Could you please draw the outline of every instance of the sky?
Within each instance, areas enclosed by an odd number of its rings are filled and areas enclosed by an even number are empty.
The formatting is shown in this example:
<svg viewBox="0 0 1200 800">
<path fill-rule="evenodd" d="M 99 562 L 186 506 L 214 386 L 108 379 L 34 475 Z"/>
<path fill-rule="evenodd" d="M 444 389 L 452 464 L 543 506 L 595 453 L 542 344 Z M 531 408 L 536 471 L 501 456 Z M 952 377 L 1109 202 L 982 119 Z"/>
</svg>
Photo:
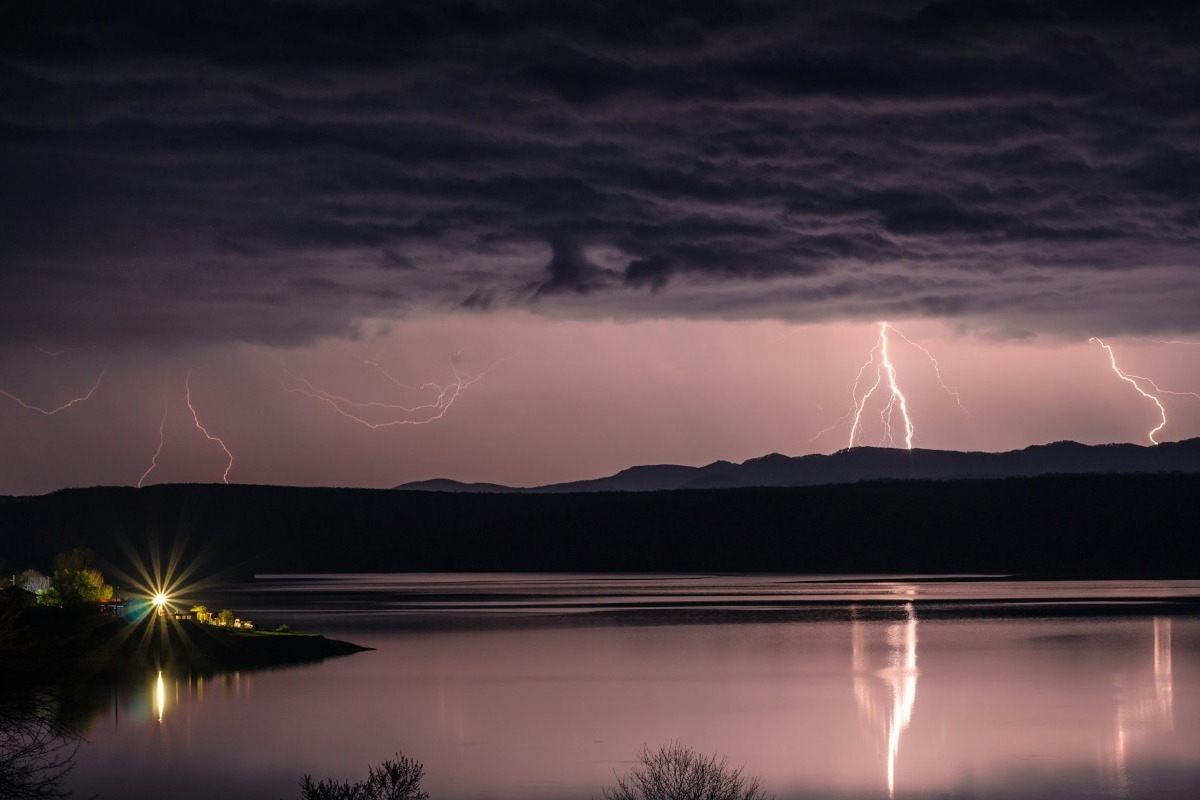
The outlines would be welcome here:
<svg viewBox="0 0 1200 800">
<path fill-rule="evenodd" d="M 47 1 L 9 8 L 0 42 L 0 494 L 35 494 L 70 486 L 197 481 L 384 487 L 431 477 L 530 485 L 600 476 L 634 464 L 707 462 L 910 443 L 881 348 L 881 329 L 917 447 L 1001 450 L 1066 439 L 1091 443 L 1173 441 L 1200 432 L 1200 12 L 1187 2 L 660 2 L 225 0 L 201 3 Z"/>
</svg>

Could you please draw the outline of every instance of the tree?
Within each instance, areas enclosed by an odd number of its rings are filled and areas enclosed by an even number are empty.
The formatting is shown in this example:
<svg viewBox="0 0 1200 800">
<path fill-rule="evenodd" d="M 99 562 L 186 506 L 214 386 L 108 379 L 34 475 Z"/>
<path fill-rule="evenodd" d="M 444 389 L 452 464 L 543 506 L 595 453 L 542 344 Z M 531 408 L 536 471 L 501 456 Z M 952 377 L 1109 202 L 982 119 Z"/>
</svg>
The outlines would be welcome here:
<svg viewBox="0 0 1200 800">
<path fill-rule="evenodd" d="M 603 790 L 604 800 L 768 800 L 759 778 L 748 778 L 742 775 L 743 767 L 729 768 L 727 759 L 700 755 L 692 748 L 673 742 L 653 750 L 644 747 L 639 759 L 639 764 L 623 776 L 618 776 L 615 786 Z"/>
<path fill-rule="evenodd" d="M 106 601 L 113 597 L 113 587 L 105 583 L 103 576 L 99 570 L 90 567 L 78 570 L 56 570 L 51 580 L 52 590 L 57 596 L 57 601 L 63 605 L 76 605 Z"/>
<path fill-rule="evenodd" d="M 91 567 L 95 559 L 95 555 L 89 548 L 79 547 L 60 553 L 55 558 L 55 572 L 76 572 L 83 571 Z"/>
<path fill-rule="evenodd" d="M 51 581 L 49 577 L 34 569 L 26 569 L 17 574 L 16 579 L 16 585 L 24 590 L 37 594 L 43 592 L 51 587 Z"/>
<path fill-rule="evenodd" d="M 194 605 L 190 610 L 196 617 L 197 621 L 202 622 L 207 622 L 211 619 L 211 615 L 206 605 Z"/>
<path fill-rule="evenodd" d="M 428 800 L 429 794 L 420 790 L 420 782 L 423 777 L 424 768 L 422 764 L 397 752 L 395 760 L 384 760 L 379 768 L 369 767 L 367 781 L 352 783 L 346 782 L 342 783 L 329 779 L 314 782 L 311 776 L 306 774 L 300 781 L 301 800 Z"/>
<path fill-rule="evenodd" d="M 225 609 L 216 614 L 220 625 L 229 626 L 233 623 L 235 616 L 231 610 Z"/>
</svg>

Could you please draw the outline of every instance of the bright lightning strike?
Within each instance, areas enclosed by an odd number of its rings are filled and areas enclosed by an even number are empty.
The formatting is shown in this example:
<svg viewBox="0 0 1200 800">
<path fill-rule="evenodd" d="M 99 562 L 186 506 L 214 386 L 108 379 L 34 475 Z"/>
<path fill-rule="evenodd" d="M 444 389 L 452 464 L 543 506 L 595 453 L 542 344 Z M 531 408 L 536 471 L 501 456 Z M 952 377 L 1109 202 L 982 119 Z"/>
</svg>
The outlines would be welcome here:
<svg viewBox="0 0 1200 800">
<path fill-rule="evenodd" d="M 852 392 L 854 399 L 853 421 L 850 430 L 848 447 L 854 447 L 858 442 L 863 413 L 870 398 L 886 379 L 889 396 L 881 413 L 889 442 L 894 443 L 893 420 L 897 409 L 903 422 L 905 433 L 904 439 L 906 449 L 912 450 L 915 430 L 907 409 L 907 399 L 898 385 L 895 367 L 890 358 L 888 348 L 889 341 L 888 337 L 889 323 L 885 321 L 881 323 L 876 345 L 871 350 L 868 361 L 863 364 L 856 378 Z M 858 386 L 864 372 L 872 365 L 876 365 L 874 384 L 858 399 Z"/>
<path fill-rule="evenodd" d="M 55 408 L 44 408 L 28 402 L 6 390 L 0 387 L 0 394 L 11 399 L 24 408 L 48 416 L 53 416 L 78 404 L 88 401 L 100 387 L 107 370 L 105 368 L 99 375 L 89 391 L 84 395 L 74 398 Z"/>
<path fill-rule="evenodd" d="M 163 411 L 158 430 L 158 445 L 150 464 L 146 471 L 142 474 L 137 483 L 137 487 L 141 488 L 145 480 L 157 466 L 157 461 L 162 452 L 164 444 L 164 430 L 168 412 L 168 401 L 166 389 L 164 387 L 163 400 Z"/>
<path fill-rule="evenodd" d="M 433 392 L 431 399 L 427 402 L 412 406 L 376 401 L 356 401 L 319 388 L 305 378 L 294 375 L 284 367 L 284 371 L 293 385 L 281 381 L 281 387 L 288 392 L 301 394 L 327 404 L 340 415 L 371 429 L 428 424 L 444 417 L 463 391 L 476 383 L 492 370 L 499 362 L 473 376 L 465 376 L 452 364 L 453 382 L 444 385 L 428 382 L 416 387 L 401 382 L 374 361 L 358 358 L 365 364 L 379 371 L 390 381 L 401 388 Z"/>
<path fill-rule="evenodd" d="M 1105 343 L 1098 337 L 1092 337 L 1089 342 L 1094 341 L 1104 348 L 1108 353 L 1112 370 L 1120 379 L 1130 384 L 1140 394 L 1151 401 L 1157 406 L 1160 416 L 1160 423 L 1150 430 L 1147 435 L 1149 440 L 1152 444 L 1159 444 L 1155 436 L 1167 425 L 1167 415 L 1165 407 L 1159 398 L 1158 394 L 1189 395 L 1200 398 L 1198 394 L 1190 392 L 1176 392 L 1160 389 L 1152 379 L 1126 373 L 1118 366 L 1112 346 Z M 1147 385 L 1154 391 L 1148 391 L 1142 387 L 1143 383 Z"/>
<path fill-rule="evenodd" d="M 210 433 L 201 422 L 197 412 L 192 402 L 190 388 L 190 380 L 193 370 L 189 369 L 185 380 L 186 400 L 188 408 L 192 415 L 195 425 L 203 434 L 209 440 L 217 443 L 225 453 L 228 459 L 228 463 L 223 474 L 223 483 L 229 484 L 228 477 L 234 462 L 234 456 L 224 441 L 220 438 Z"/>
<path fill-rule="evenodd" d="M 897 428 L 903 425 L 903 441 L 906 449 L 914 449 L 915 429 L 908 407 L 908 401 L 900 386 L 895 365 L 891 358 L 889 334 L 894 334 L 904 342 L 920 351 L 932 365 L 937 381 L 944 391 L 952 397 L 963 412 L 968 413 L 957 390 L 946 383 L 939 362 L 927 348 L 910 339 L 886 320 L 880 324 L 878 338 L 865 363 L 860 368 L 852 385 L 852 408 L 828 427 L 818 432 L 810 441 L 846 424 L 850 424 L 848 447 L 853 448 L 861 443 L 864 416 L 869 402 L 883 386 L 887 397 L 880 414 L 887 442 L 895 447 L 898 440 Z M 865 378 L 873 370 L 875 379 L 865 391 L 859 392 Z"/>
</svg>

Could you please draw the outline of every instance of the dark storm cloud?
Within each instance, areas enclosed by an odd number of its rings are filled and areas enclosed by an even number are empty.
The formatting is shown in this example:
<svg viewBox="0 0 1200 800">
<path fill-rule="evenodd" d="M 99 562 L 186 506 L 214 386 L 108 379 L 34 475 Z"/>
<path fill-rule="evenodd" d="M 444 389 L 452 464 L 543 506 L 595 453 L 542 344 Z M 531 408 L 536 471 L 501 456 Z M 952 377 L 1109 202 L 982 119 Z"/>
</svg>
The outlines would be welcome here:
<svg viewBox="0 0 1200 800">
<path fill-rule="evenodd" d="M 578 245 L 563 241 L 557 241 L 552 243 L 553 255 L 546 266 L 547 278 L 533 286 L 533 300 L 546 295 L 569 292 L 580 294 L 588 294 L 601 288 L 612 278 L 611 273 L 596 266 L 589 262 L 586 255 Z"/>
<path fill-rule="evenodd" d="M 393 317 L 416 307 L 490 309 L 523 304 L 547 313 L 777 317 L 798 320 L 918 315 L 955 317 L 994 330 L 1147 331 L 1197 328 L 1200 201 L 1200 15 L 1190 3 L 1022 2 L 695 3 L 423 2 L 79 2 L 26 3 L 9 10 L 0 34 L 0 339 L 248 340 L 288 344 L 348 332 L 364 317 Z"/>
</svg>

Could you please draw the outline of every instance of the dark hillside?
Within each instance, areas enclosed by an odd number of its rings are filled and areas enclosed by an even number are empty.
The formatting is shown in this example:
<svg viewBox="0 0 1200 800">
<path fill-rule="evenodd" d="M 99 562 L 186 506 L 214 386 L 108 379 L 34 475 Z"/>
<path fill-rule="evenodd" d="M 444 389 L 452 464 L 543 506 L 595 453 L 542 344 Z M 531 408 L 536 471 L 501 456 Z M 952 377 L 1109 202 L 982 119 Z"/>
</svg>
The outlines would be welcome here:
<svg viewBox="0 0 1200 800">
<path fill-rule="evenodd" d="M 978 572 L 1072 577 L 1198 577 L 1195 540 L 1200 531 L 1200 475 L 1092 475 L 957 481 L 881 481 L 818 487 L 531 495 L 208 485 L 75 489 L 38 497 L 0 499 L 0 554 L 11 566 L 48 568 L 55 553 L 81 544 L 92 548 L 114 565 L 128 564 L 127 547 L 146 554 L 148 541 L 160 540 L 165 554 L 173 543 L 187 541 L 185 565 L 198 559 L 202 573 L 439 571 L 687 571 L 827 573 Z"/>
</svg>

